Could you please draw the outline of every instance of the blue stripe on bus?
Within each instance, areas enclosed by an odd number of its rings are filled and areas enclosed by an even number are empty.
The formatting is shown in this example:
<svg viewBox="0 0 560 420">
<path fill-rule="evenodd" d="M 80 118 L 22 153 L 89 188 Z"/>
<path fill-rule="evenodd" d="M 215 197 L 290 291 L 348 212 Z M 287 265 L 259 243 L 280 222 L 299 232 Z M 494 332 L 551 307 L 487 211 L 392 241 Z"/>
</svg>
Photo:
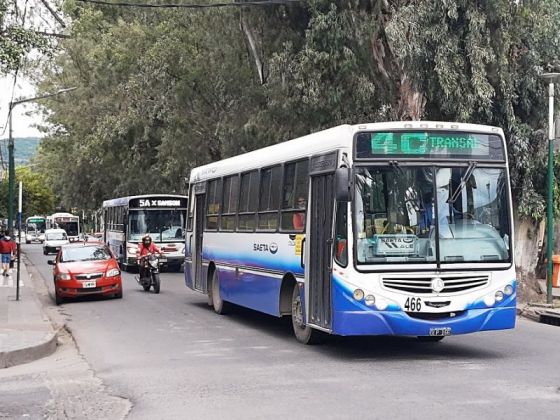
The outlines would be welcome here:
<svg viewBox="0 0 560 420">
<path fill-rule="evenodd" d="M 248 254 L 240 250 L 236 250 L 234 244 L 226 251 L 222 251 L 208 248 L 204 248 L 202 254 L 204 260 L 213 261 L 217 264 L 224 263 L 236 266 L 252 267 L 262 269 L 281 272 L 285 273 L 289 272 L 295 274 L 303 275 L 304 271 L 301 265 L 301 260 L 299 256 L 288 259 L 283 259 L 276 255 L 272 254 L 259 253 L 256 255 Z"/>
</svg>

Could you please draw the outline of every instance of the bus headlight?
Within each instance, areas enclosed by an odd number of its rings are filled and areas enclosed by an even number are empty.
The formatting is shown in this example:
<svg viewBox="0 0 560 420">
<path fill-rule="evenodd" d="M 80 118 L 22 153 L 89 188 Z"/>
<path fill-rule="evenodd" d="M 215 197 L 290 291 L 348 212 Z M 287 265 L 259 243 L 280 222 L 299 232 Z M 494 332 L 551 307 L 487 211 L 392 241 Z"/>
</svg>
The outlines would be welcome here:
<svg viewBox="0 0 560 420">
<path fill-rule="evenodd" d="M 137 248 L 128 248 L 127 251 L 129 255 L 131 255 L 129 254 L 135 255 L 137 251 Z"/>
<path fill-rule="evenodd" d="M 375 297 L 372 295 L 367 295 L 365 298 L 365 304 L 368 306 L 374 306 L 376 301 Z"/>
<path fill-rule="evenodd" d="M 511 285 L 506 285 L 504 289 L 504 294 L 508 296 L 512 295 L 513 293 L 513 286 Z"/>
<path fill-rule="evenodd" d="M 353 296 L 355 300 L 360 300 L 364 299 L 364 294 L 363 290 L 359 289 L 355 289 L 353 293 Z"/>
<path fill-rule="evenodd" d="M 502 301 L 504 297 L 504 293 L 501 291 L 497 291 L 495 294 L 495 298 L 496 302 L 500 302 Z"/>
</svg>

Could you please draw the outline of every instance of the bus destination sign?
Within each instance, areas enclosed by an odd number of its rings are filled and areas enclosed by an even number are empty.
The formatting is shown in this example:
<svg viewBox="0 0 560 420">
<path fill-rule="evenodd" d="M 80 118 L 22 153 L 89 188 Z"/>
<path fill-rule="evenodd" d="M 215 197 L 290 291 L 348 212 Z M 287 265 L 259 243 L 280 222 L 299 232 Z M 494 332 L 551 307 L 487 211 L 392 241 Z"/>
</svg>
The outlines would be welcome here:
<svg viewBox="0 0 560 420">
<path fill-rule="evenodd" d="M 359 133 L 356 141 L 356 158 L 415 157 L 450 158 L 467 159 L 471 158 L 497 160 L 504 160 L 504 152 L 501 139 L 498 135 L 477 133 L 433 131 L 404 131 L 400 132 L 387 132 Z"/>
<path fill-rule="evenodd" d="M 174 198 L 142 198 L 140 199 L 132 200 L 129 207 L 150 208 L 160 208 L 162 207 L 167 208 L 177 208 L 186 207 L 187 205 L 186 199 Z"/>
</svg>

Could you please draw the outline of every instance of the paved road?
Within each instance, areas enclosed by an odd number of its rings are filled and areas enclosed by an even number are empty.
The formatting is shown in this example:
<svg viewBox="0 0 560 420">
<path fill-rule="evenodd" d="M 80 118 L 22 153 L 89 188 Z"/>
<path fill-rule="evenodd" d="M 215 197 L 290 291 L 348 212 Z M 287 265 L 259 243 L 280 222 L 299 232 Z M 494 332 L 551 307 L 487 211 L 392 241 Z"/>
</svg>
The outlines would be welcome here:
<svg viewBox="0 0 560 420">
<path fill-rule="evenodd" d="M 560 328 L 520 319 L 515 330 L 446 338 L 442 343 L 428 344 L 407 338 L 335 338 L 320 346 L 304 346 L 293 340 L 289 322 L 239 308 L 227 316 L 218 316 L 207 306 L 205 297 L 185 289 L 181 273 L 163 273 L 161 295 L 143 292 L 129 273 L 124 275 L 124 298 L 120 300 L 91 300 L 65 304 L 61 307 L 81 352 L 112 393 L 130 399 L 133 405 L 129 419 L 297 419 L 394 418 L 412 419 L 535 418 L 560 418 Z M 38 246 L 26 246 L 27 256 L 47 280 L 51 289 L 52 275 Z"/>
</svg>

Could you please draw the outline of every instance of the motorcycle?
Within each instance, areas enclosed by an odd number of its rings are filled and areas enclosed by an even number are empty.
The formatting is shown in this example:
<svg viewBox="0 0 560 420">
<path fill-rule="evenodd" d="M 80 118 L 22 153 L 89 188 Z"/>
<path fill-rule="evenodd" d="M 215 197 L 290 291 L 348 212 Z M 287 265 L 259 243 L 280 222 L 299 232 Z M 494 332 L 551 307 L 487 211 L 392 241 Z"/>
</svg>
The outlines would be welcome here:
<svg viewBox="0 0 560 420">
<path fill-rule="evenodd" d="M 144 291 L 149 291 L 152 285 L 156 294 L 160 293 L 160 285 L 159 266 L 166 261 L 165 259 L 157 256 L 156 254 L 147 254 L 149 255 L 142 256 L 139 263 L 140 267 L 140 272 L 138 276 L 136 276 L 136 281 L 143 287 Z"/>
</svg>

